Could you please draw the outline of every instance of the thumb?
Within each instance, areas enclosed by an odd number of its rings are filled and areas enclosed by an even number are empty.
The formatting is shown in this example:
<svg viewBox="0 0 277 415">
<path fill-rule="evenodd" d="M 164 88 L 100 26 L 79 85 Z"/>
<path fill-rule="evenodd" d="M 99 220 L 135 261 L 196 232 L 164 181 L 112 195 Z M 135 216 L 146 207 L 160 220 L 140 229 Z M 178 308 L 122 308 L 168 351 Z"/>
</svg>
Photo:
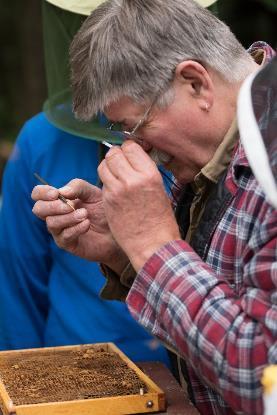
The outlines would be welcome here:
<svg viewBox="0 0 277 415">
<path fill-rule="evenodd" d="M 102 190 L 97 187 L 81 179 L 73 179 L 65 186 L 59 189 L 59 191 L 62 195 L 71 200 L 76 199 L 80 199 L 81 201 L 89 203 L 101 201 L 102 199 Z"/>
</svg>

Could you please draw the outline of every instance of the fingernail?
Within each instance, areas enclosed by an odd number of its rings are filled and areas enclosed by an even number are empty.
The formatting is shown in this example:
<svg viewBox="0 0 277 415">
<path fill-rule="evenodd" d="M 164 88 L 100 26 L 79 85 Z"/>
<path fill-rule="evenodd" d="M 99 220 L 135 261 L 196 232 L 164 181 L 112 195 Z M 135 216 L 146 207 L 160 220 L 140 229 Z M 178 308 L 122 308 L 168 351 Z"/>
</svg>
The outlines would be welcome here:
<svg viewBox="0 0 277 415">
<path fill-rule="evenodd" d="M 87 216 L 87 212 L 86 209 L 79 209 L 75 211 L 75 217 L 78 219 L 83 219 Z"/>
<path fill-rule="evenodd" d="M 52 199 L 56 199 L 58 195 L 57 192 L 57 190 L 49 190 L 47 194 L 48 197 Z"/>
<path fill-rule="evenodd" d="M 68 193 L 72 191 L 71 187 L 67 186 L 63 186 L 65 187 L 59 188 L 59 192 L 62 194 L 63 193 Z"/>
</svg>

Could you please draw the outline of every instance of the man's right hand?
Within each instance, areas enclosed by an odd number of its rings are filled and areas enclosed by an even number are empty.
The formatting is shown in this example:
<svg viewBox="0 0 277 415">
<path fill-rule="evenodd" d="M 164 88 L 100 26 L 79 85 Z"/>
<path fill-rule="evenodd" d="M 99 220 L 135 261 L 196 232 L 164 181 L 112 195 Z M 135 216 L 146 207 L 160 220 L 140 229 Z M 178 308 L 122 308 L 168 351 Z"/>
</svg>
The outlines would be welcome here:
<svg viewBox="0 0 277 415">
<path fill-rule="evenodd" d="M 58 246 L 80 257 L 93 261 L 101 262 L 107 265 L 119 274 L 128 262 L 128 259 L 113 238 L 106 220 L 102 200 L 102 190 L 80 179 L 75 179 L 59 190 L 50 186 L 36 186 L 32 192 L 32 199 L 36 202 L 33 208 L 33 213 L 41 219 L 45 220 L 48 228 Z M 73 212 L 70 206 L 58 199 L 59 192 L 74 205 L 76 210 Z"/>
</svg>

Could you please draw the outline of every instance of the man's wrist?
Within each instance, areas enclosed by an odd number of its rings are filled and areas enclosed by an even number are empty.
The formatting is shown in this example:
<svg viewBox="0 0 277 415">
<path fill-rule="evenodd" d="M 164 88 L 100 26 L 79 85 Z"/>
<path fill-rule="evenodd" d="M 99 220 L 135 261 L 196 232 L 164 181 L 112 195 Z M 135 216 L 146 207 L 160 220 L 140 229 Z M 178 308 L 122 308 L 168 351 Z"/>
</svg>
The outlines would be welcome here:
<svg viewBox="0 0 277 415">
<path fill-rule="evenodd" d="M 129 259 L 134 269 L 138 272 L 155 252 L 156 252 L 169 241 L 165 241 L 158 243 L 137 251 L 133 251 L 133 255 L 130 255 Z"/>
<path fill-rule="evenodd" d="M 130 250 L 130 255 L 127 254 L 132 265 L 137 272 L 142 268 L 152 255 L 165 245 L 171 241 L 180 239 L 179 230 L 174 234 L 164 236 L 163 239 L 160 234 L 159 241 L 145 242 L 143 246 L 139 246 L 135 249 Z"/>
<path fill-rule="evenodd" d="M 121 274 L 124 270 L 129 262 L 129 260 L 128 258 L 122 250 L 119 250 L 116 254 L 112 255 L 111 256 L 108 261 L 102 262 L 118 275 L 120 276 Z"/>
</svg>

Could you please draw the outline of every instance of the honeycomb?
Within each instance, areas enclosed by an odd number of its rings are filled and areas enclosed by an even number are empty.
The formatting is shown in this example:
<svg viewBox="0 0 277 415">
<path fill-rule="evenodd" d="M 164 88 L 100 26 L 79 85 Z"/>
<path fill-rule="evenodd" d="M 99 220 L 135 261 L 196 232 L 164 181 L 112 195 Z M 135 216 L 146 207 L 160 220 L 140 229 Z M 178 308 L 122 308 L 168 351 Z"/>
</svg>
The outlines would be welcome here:
<svg viewBox="0 0 277 415">
<path fill-rule="evenodd" d="M 45 350 L 41 349 L 35 353 L 26 351 L 22 353 L 12 354 L 0 361 L 0 376 L 10 397 L 15 405 L 24 405 L 42 403 L 111 397 L 147 393 L 147 386 L 138 376 L 135 371 L 128 366 L 116 352 L 106 350 L 93 346 L 83 346 L 78 349 L 58 350 Z"/>
</svg>

